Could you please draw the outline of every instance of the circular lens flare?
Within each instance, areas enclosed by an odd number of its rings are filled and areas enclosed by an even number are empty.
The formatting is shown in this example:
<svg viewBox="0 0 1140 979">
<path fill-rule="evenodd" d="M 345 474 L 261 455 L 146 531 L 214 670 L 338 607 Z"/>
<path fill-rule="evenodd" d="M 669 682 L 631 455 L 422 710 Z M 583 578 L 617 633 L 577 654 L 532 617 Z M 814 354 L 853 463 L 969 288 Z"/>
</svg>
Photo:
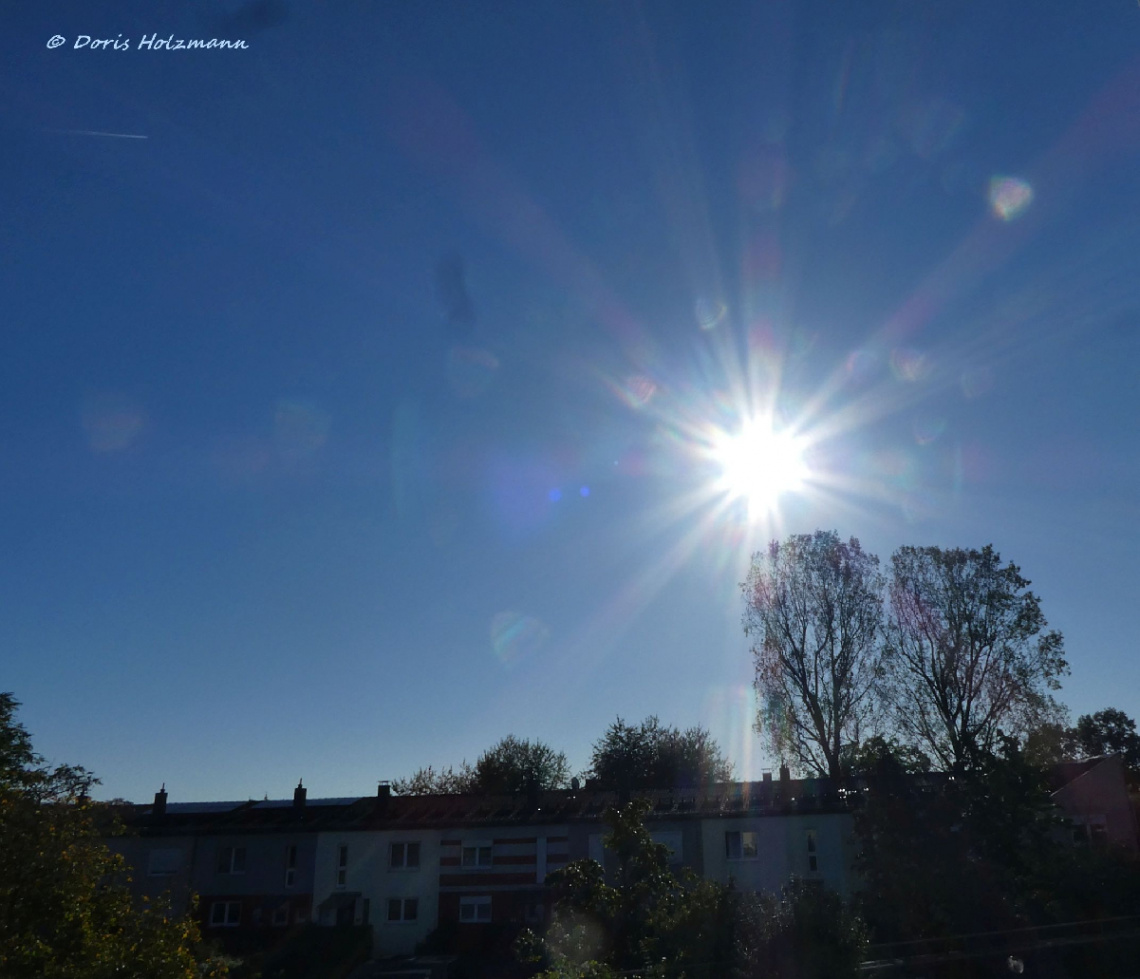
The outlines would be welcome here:
<svg viewBox="0 0 1140 979">
<path fill-rule="evenodd" d="M 713 457 L 721 471 L 717 487 L 732 498 L 746 501 L 752 514 L 764 514 L 774 509 L 781 495 L 801 489 L 808 473 L 801 442 L 787 433 L 773 431 L 769 425 L 759 422 L 747 423 L 738 433 L 721 432 L 713 441 Z"/>
</svg>

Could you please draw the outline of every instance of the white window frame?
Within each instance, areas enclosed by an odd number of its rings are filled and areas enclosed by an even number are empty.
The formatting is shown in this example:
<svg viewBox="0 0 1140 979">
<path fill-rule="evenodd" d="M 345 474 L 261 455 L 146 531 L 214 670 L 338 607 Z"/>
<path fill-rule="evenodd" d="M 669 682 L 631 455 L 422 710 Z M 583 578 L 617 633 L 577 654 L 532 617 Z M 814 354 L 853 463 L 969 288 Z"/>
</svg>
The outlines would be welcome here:
<svg viewBox="0 0 1140 979">
<path fill-rule="evenodd" d="M 242 875 L 246 874 L 247 854 L 246 846 L 226 846 L 218 848 L 217 873 L 225 875 Z M 223 868 L 223 856 L 229 857 L 224 861 L 225 867 Z M 240 869 L 237 868 L 240 862 Z"/>
<path fill-rule="evenodd" d="M 418 913 L 420 901 L 418 897 L 393 897 L 388 898 L 385 919 L 386 923 L 393 924 L 410 924 L 418 921 Z M 393 904 L 397 904 L 398 917 L 392 917 Z M 409 910 L 413 912 L 409 916 Z"/>
<path fill-rule="evenodd" d="M 751 830 L 732 830 L 725 832 L 726 859 L 734 861 L 759 859 L 759 835 L 757 831 Z M 746 843 L 746 837 L 751 840 L 751 852 L 747 852 Z M 736 845 L 734 849 L 732 840 L 735 836 Z"/>
<path fill-rule="evenodd" d="M 464 841 L 461 847 L 460 866 L 464 869 L 485 869 L 493 867 L 493 841 L 480 840 L 478 841 Z M 472 861 L 468 861 L 469 852 L 472 856 Z"/>
<path fill-rule="evenodd" d="M 482 895 L 480 896 L 461 896 L 459 904 L 459 922 L 465 924 L 483 924 L 492 922 L 492 899 L 490 895 Z M 469 910 L 469 915 L 464 913 Z"/>
<path fill-rule="evenodd" d="M 240 927 L 241 911 L 241 901 L 216 901 L 211 904 L 210 927 Z"/>
<path fill-rule="evenodd" d="M 412 840 L 410 841 L 395 841 L 389 844 L 389 852 L 388 869 L 394 871 L 415 872 L 420 869 L 422 858 L 422 846 L 421 841 Z M 415 863 L 409 861 L 414 847 Z M 399 854 L 399 859 L 397 862 L 397 854 Z"/>
</svg>

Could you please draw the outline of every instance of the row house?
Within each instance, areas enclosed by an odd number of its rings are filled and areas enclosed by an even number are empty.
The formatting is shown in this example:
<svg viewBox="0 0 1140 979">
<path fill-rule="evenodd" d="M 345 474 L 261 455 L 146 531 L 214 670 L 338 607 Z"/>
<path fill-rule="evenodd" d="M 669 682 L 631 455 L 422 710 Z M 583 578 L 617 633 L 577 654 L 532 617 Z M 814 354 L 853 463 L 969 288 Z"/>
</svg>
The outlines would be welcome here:
<svg viewBox="0 0 1140 979">
<path fill-rule="evenodd" d="M 616 857 L 605 849 L 604 812 L 619 801 L 615 793 L 585 790 L 550 792 L 528 796 L 447 796 L 391 797 L 383 784 L 377 798 L 360 800 L 320 833 L 315 859 L 313 904 L 320 924 L 368 924 L 372 929 L 378 955 L 410 954 L 437 928 L 451 937 L 452 949 L 480 948 L 487 926 L 501 926 L 509 932 L 522 926 L 541 927 L 549 912 L 546 876 L 576 859 L 594 858 L 610 873 L 616 870 Z M 652 838 L 668 847 L 670 865 L 748 889 L 777 891 L 791 876 L 801 876 L 846 894 L 850 892 L 851 821 L 848 800 L 812 793 L 810 781 L 787 780 L 717 786 L 698 793 L 660 791 L 645 794 L 652 807 L 646 822 Z"/>
<path fill-rule="evenodd" d="M 135 869 L 134 886 L 139 895 L 171 891 L 177 911 L 186 907 L 189 893 L 200 894 L 199 913 L 204 930 L 226 938 L 301 924 L 369 926 L 376 956 L 409 955 L 434 934 L 450 950 L 483 948 L 491 935 L 511 933 L 524 925 L 540 928 L 550 913 L 547 875 L 574 860 L 592 857 L 612 875 L 617 860 L 605 847 L 605 811 L 621 801 L 618 795 L 590 787 L 514 796 L 461 795 L 393 797 L 385 782 L 372 797 L 309 800 L 299 785 L 293 799 L 224 803 L 168 804 L 164 790 L 128 819 L 135 833 L 111 841 Z M 646 828 L 668 850 L 670 866 L 746 890 L 775 892 L 794 876 L 849 896 L 855 888 L 852 812 L 867 785 L 855 779 L 848 790 L 834 790 L 826 780 L 792 780 L 784 769 L 779 779 L 643 793 L 650 805 Z M 1137 836 L 1119 758 L 1107 758 L 1056 769 L 1053 799 L 1083 838 L 1136 848 Z"/>
<path fill-rule="evenodd" d="M 236 802 L 169 803 L 165 787 L 156 794 L 153 805 L 136 807 L 126 818 L 130 833 L 109 838 L 108 845 L 123 856 L 131 872 L 131 887 L 136 896 L 154 900 L 167 894 L 176 913 L 187 911 L 191 895 L 199 896 L 197 913 L 204 928 L 225 933 L 287 927 L 306 923 L 313 919 L 314 866 L 321 826 L 339 817 L 356 799 L 307 799 L 306 789 L 299 784 L 292 799 Z"/>
</svg>

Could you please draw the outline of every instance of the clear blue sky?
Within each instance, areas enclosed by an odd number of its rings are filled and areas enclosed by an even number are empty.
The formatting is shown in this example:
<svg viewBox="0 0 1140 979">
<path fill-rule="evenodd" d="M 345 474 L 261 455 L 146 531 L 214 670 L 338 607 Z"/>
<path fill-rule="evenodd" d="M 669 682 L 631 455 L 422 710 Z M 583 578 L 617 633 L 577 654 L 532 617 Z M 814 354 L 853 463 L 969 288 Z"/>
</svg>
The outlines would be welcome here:
<svg viewBox="0 0 1140 979">
<path fill-rule="evenodd" d="M 15 691 L 41 752 L 95 770 L 106 795 L 145 799 L 165 780 L 174 800 L 284 796 L 300 775 L 317 795 L 369 794 L 378 780 L 469 758 L 507 733 L 546 739 L 584 767 L 590 744 L 616 715 L 708 726 L 747 778 L 768 765 L 750 728 L 752 670 L 738 596 L 750 552 L 772 536 L 832 527 L 886 558 L 899 544 L 994 545 L 1032 579 L 1051 624 L 1064 631 L 1073 671 L 1062 695 L 1075 714 L 1112 705 L 1140 715 L 1140 664 L 1135 637 L 1140 321 L 1140 7 L 1130 0 L 1027 2 L 511 3 L 57 1 L 0 8 L 0 246 L 0 688 Z M 768 410 L 807 444 L 808 481 L 762 514 L 722 496 L 709 440 Z M 140 51 L 148 35 L 246 38 L 241 51 Z M 120 39 L 130 50 L 74 49 L 76 36 Z M 455 253 L 466 269 L 440 289 L 436 268 Z"/>
</svg>

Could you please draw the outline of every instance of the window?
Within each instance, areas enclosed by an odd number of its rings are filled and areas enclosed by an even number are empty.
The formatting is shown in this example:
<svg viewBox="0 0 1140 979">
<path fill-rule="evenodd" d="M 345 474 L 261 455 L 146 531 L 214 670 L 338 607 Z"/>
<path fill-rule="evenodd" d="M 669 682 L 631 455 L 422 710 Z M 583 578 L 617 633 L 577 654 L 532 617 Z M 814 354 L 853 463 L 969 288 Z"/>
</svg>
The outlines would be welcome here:
<svg viewBox="0 0 1140 979">
<path fill-rule="evenodd" d="M 346 883 L 348 860 L 348 849 L 347 845 L 340 845 L 338 848 L 338 859 L 337 866 L 336 883 L 338 887 L 344 887 Z"/>
<path fill-rule="evenodd" d="M 1105 815 L 1093 815 L 1085 817 L 1077 817 L 1072 820 L 1073 830 L 1073 840 L 1077 843 L 1082 843 L 1104 844 L 1108 840 L 1107 829 L 1107 821 Z"/>
<path fill-rule="evenodd" d="M 297 860 L 297 845 L 290 845 L 286 847 L 285 862 L 285 875 L 284 886 L 288 888 L 293 887 L 295 883 Z"/>
<path fill-rule="evenodd" d="M 241 903 L 237 901 L 222 901 L 211 904 L 210 925 L 214 927 L 234 927 L 240 925 L 241 909 Z"/>
<path fill-rule="evenodd" d="M 167 876 L 175 874 L 181 865 L 182 851 L 178 849 L 163 848 L 151 850 L 149 854 L 148 871 L 148 876 Z"/>
<path fill-rule="evenodd" d="M 218 857 L 217 870 L 219 874 L 244 874 L 246 869 L 246 847 L 221 847 L 218 851 Z"/>
<path fill-rule="evenodd" d="M 421 844 L 417 842 L 391 843 L 389 865 L 390 869 L 404 869 L 411 870 L 418 869 L 420 865 L 420 856 Z"/>
<path fill-rule="evenodd" d="M 274 910 L 272 921 L 273 926 L 278 927 L 284 927 L 288 925 L 289 921 L 289 914 L 290 908 L 287 902 Z"/>
<path fill-rule="evenodd" d="M 464 923 L 483 923 L 491 921 L 491 896 L 480 896 L 478 897 L 460 897 L 459 920 Z"/>
<path fill-rule="evenodd" d="M 417 920 L 418 914 L 418 898 L 390 898 L 388 904 L 387 921 L 392 922 L 411 922 Z"/>
<path fill-rule="evenodd" d="M 753 831 L 730 831 L 725 833 L 726 847 L 726 858 L 731 859 L 756 859 L 758 855 L 758 834 Z"/>
<path fill-rule="evenodd" d="M 463 846 L 461 863 L 463 867 L 473 868 L 478 867 L 490 867 L 492 863 L 492 844 L 479 842 Z"/>
<path fill-rule="evenodd" d="M 806 846 L 808 861 L 808 870 L 813 873 L 818 871 L 817 835 L 815 830 L 808 830 L 806 833 Z"/>
</svg>

